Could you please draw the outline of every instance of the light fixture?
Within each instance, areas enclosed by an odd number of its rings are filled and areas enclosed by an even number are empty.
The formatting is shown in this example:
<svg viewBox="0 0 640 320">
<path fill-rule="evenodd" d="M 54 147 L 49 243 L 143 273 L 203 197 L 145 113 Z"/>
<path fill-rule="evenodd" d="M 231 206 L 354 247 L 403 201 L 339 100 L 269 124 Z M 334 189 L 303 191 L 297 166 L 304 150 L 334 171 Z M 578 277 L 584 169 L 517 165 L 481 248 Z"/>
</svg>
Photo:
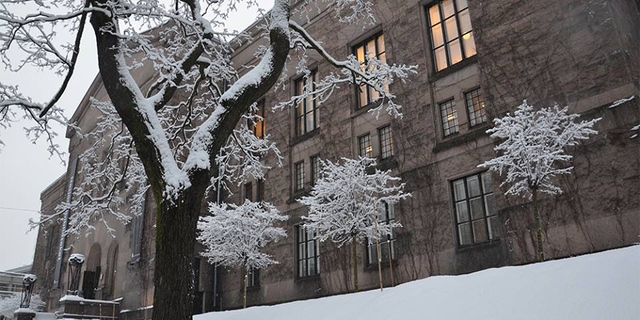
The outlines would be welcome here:
<svg viewBox="0 0 640 320">
<path fill-rule="evenodd" d="M 453 113 L 449 113 L 447 116 L 447 120 L 449 121 L 453 121 L 455 119 L 455 115 Z"/>
</svg>

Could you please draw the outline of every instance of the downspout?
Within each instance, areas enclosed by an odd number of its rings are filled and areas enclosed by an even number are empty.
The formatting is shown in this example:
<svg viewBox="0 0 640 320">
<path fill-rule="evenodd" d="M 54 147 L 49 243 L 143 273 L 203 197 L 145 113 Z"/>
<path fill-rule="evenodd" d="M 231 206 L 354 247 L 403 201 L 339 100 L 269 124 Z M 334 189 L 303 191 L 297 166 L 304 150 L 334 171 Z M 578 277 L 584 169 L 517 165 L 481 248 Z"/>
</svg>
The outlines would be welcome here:
<svg viewBox="0 0 640 320">
<path fill-rule="evenodd" d="M 55 268 L 54 275 L 53 284 L 53 288 L 60 288 L 61 282 L 60 280 L 61 276 L 62 265 L 67 232 L 70 212 L 70 208 L 67 208 L 64 212 L 62 225 Z M 66 194 L 65 199 L 65 203 L 70 203 L 72 199 L 73 189 L 75 181 L 77 162 L 77 157 L 70 162 L 69 172 L 72 173 L 68 181 Z"/>
</svg>

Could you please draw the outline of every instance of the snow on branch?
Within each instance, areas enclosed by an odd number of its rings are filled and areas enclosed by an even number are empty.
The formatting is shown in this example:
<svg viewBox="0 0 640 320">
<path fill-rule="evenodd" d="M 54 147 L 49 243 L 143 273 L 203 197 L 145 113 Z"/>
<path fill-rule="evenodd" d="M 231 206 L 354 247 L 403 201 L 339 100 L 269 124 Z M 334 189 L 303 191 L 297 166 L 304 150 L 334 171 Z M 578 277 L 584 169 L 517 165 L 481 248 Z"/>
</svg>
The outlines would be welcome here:
<svg viewBox="0 0 640 320">
<path fill-rule="evenodd" d="M 253 202 L 246 199 L 243 204 L 239 205 L 223 203 L 222 204 L 210 203 L 209 208 L 210 215 L 202 217 L 198 225 L 199 233 L 198 240 L 204 245 L 205 249 L 202 255 L 212 263 L 217 263 L 231 267 L 241 266 L 247 269 L 261 269 L 278 262 L 269 255 L 260 251 L 269 243 L 276 242 L 281 238 L 286 237 L 286 233 L 283 228 L 275 226 L 278 222 L 285 221 L 289 218 L 280 214 L 273 205 L 263 202 Z"/>
<path fill-rule="evenodd" d="M 498 156 L 479 165 L 478 167 L 487 168 L 497 172 L 501 175 L 506 171 L 506 179 L 501 185 L 511 185 L 506 194 L 530 196 L 532 191 L 536 190 L 550 194 L 557 194 L 562 191 L 552 181 L 555 176 L 570 173 L 573 167 L 567 164 L 573 157 L 565 152 L 565 147 L 577 145 L 580 140 L 585 140 L 597 132 L 593 127 L 601 118 L 590 120 L 578 121 L 579 114 L 568 114 L 568 107 L 561 108 L 557 105 L 551 108 L 543 108 L 537 111 L 525 100 L 517 108 L 513 115 L 509 114 L 494 120 L 495 127 L 487 130 L 491 137 L 501 142 L 494 148 Z"/>
<path fill-rule="evenodd" d="M 302 217 L 306 229 L 316 232 L 317 238 L 321 241 L 331 240 L 340 246 L 353 241 L 362 243 L 366 240 L 371 242 L 391 234 L 393 228 L 401 227 L 400 223 L 396 222 L 377 221 L 379 212 L 378 207 L 385 204 L 392 205 L 411 195 L 404 192 L 404 183 L 399 183 L 400 178 L 391 176 L 389 171 L 381 171 L 375 168 L 376 163 L 374 159 L 362 158 L 356 159 L 343 158 L 341 163 L 321 159 L 321 168 L 320 177 L 314 186 L 309 196 L 303 197 L 298 201 L 309 207 L 309 215 Z"/>
</svg>

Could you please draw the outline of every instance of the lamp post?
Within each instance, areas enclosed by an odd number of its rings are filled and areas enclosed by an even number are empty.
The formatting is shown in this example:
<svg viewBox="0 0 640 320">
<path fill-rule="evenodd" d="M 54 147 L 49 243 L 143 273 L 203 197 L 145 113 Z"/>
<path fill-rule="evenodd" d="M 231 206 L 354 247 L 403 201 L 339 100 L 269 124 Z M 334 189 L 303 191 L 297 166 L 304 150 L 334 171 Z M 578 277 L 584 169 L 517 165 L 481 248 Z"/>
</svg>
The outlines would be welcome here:
<svg viewBox="0 0 640 320">
<path fill-rule="evenodd" d="M 67 292 L 68 295 L 78 295 L 79 291 L 80 276 L 80 272 L 85 259 L 84 255 L 76 253 L 71 255 L 68 262 L 69 264 L 69 288 Z"/>
</svg>

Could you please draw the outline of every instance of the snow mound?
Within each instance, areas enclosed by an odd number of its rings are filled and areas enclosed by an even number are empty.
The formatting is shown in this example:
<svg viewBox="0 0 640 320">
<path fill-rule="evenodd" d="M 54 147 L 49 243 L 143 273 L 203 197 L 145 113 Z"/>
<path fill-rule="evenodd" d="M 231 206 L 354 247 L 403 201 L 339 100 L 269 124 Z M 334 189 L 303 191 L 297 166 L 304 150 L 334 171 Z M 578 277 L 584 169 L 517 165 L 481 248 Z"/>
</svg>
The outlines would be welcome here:
<svg viewBox="0 0 640 320">
<path fill-rule="evenodd" d="M 392 288 L 322 298 L 270 306 L 261 306 L 240 310 L 217 312 L 194 316 L 194 320 L 241 320 L 264 319 L 293 320 L 338 320 L 440 319 L 545 320 L 565 320 L 569 319 L 592 320 L 610 319 L 625 320 L 640 320 L 640 245 L 630 247 L 577 257 L 522 266 L 497 268 L 459 276 L 436 276 L 403 284 Z"/>
</svg>

